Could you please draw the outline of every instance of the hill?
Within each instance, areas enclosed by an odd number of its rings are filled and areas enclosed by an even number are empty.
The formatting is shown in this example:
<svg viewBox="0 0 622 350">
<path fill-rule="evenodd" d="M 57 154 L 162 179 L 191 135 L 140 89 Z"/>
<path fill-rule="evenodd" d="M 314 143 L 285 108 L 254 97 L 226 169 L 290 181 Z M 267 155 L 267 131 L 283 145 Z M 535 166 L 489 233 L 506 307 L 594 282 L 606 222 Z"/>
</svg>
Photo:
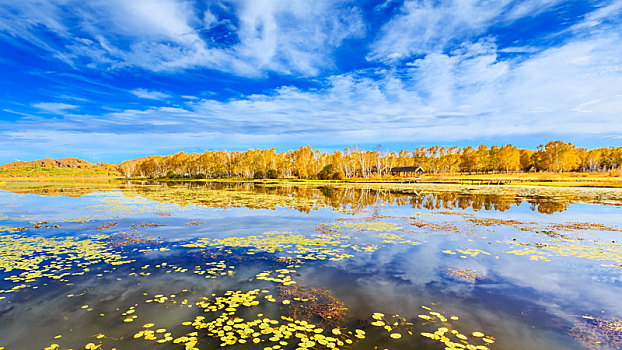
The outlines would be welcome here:
<svg viewBox="0 0 622 350">
<path fill-rule="evenodd" d="M 67 158 L 57 159 L 48 158 L 44 159 L 29 161 L 18 161 L 0 165 L 0 177 L 36 177 L 59 176 L 104 176 L 117 175 L 118 173 L 116 165 L 105 163 L 94 163 L 76 158 Z"/>
</svg>

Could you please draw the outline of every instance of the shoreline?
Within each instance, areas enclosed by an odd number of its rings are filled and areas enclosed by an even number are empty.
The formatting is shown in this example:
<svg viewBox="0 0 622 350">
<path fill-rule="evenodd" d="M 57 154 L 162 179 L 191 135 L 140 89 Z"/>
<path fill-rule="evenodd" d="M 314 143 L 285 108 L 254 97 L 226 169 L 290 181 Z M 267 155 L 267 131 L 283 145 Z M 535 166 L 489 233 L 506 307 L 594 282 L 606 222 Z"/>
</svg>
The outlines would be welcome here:
<svg viewBox="0 0 622 350">
<path fill-rule="evenodd" d="M 431 176 L 424 176 L 420 178 L 399 178 L 377 179 L 355 178 L 339 180 L 298 179 L 296 178 L 274 179 L 217 178 L 202 179 L 192 178 L 128 178 L 117 176 L 63 176 L 41 177 L 0 177 L 0 186 L 6 185 L 7 182 L 40 181 L 66 181 L 70 180 L 85 181 L 134 181 L 157 182 L 201 182 L 224 183 L 251 183 L 276 185 L 281 184 L 301 184 L 324 185 L 350 184 L 439 184 L 483 187 L 508 186 L 512 187 L 522 186 L 584 188 L 622 188 L 622 178 L 602 177 L 593 176 L 589 178 L 574 176 L 560 176 L 556 174 L 559 178 L 534 178 L 534 176 L 543 174 L 520 174 L 513 178 L 505 174 L 500 177 L 494 177 L 490 174 L 485 177 L 480 175 L 478 179 L 469 175 L 447 177 Z"/>
</svg>

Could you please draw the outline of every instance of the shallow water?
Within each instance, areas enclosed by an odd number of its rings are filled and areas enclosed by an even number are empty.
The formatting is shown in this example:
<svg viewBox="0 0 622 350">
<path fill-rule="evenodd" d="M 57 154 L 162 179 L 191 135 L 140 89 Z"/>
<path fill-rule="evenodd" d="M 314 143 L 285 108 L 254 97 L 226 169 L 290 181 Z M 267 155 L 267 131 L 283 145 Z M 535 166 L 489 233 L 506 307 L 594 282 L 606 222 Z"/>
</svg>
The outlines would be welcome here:
<svg viewBox="0 0 622 350">
<path fill-rule="evenodd" d="M 300 184 L 141 183 L 119 182 L 8 182 L 0 190 L 0 346 L 9 349 L 113 349 L 269 348 L 436 349 L 454 348 L 495 349 L 622 349 L 622 191 L 607 189 L 553 189 L 526 187 L 340 184 L 317 186 Z"/>
</svg>

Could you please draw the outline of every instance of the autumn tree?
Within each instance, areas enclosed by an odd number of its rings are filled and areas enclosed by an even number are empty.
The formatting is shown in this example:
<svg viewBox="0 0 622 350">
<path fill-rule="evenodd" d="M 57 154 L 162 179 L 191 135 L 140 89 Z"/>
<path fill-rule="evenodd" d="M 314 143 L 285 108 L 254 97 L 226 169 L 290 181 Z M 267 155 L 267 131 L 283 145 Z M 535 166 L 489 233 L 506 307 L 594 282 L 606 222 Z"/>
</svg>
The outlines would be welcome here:
<svg viewBox="0 0 622 350">
<path fill-rule="evenodd" d="M 169 177 L 218 178 L 231 177 L 236 178 L 296 176 L 300 178 L 318 177 L 323 178 L 331 178 L 335 176 L 343 178 L 379 176 L 387 175 L 394 166 L 421 166 L 429 173 L 480 172 L 547 171 L 564 172 L 576 170 L 585 171 L 608 171 L 619 170 L 622 176 L 622 147 L 615 147 L 591 149 L 578 148 L 573 144 L 560 141 L 552 141 L 544 145 L 538 146 L 537 150 L 519 149 L 512 145 L 492 146 L 480 145 L 475 149 L 471 146 L 462 148 L 434 146 L 417 148 L 412 151 L 402 150 L 398 152 L 390 152 L 379 146 L 375 151 L 365 150 L 356 146 L 331 153 L 312 149 L 309 145 L 284 152 L 278 152 L 274 149 L 250 149 L 246 151 L 230 151 L 223 150 L 189 154 L 182 152 L 166 156 L 151 156 L 123 162 L 117 166 L 119 172 L 126 177 Z M 324 171 L 332 168 L 332 172 Z"/>
<path fill-rule="evenodd" d="M 477 162 L 477 155 L 475 149 L 470 146 L 463 149 L 460 161 L 460 170 L 463 172 L 467 172 L 471 173 L 472 171 L 476 170 Z"/>
<path fill-rule="evenodd" d="M 544 154 L 544 158 L 548 164 L 548 170 L 551 171 L 561 172 L 574 170 L 579 165 L 579 159 L 576 148 L 572 143 L 565 143 L 561 141 L 552 141 L 547 143 L 543 150 Z"/>
<path fill-rule="evenodd" d="M 505 170 L 507 174 L 511 171 L 518 171 L 520 168 L 520 151 L 515 147 L 511 145 L 503 145 L 499 150 L 498 157 L 499 159 L 498 170 Z"/>
<path fill-rule="evenodd" d="M 526 171 L 530 171 L 534 166 L 532 159 L 532 154 L 533 156 L 534 151 L 526 149 L 521 149 L 519 150 L 520 154 L 520 166 L 521 170 Z"/>
</svg>

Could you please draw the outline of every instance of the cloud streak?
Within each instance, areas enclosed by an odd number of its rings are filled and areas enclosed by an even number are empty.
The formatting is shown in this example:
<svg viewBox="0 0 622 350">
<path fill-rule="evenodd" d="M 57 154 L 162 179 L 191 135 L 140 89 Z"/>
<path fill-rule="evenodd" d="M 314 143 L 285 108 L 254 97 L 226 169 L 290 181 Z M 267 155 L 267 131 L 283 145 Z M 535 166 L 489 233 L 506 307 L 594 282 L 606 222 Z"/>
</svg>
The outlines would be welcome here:
<svg viewBox="0 0 622 350">
<path fill-rule="evenodd" d="M 79 106 L 77 105 L 68 104 L 64 103 L 46 102 L 39 102 L 41 103 L 36 103 L 32 105 L 33 107 L 38 109 L 49 113 L 60 114 L 67 111 L 68 110 L 79 108 Z"/>
<path fill-rule="evenodd" d="M 148 89 L 138 88 L 140 89 L 135 89 L 130 91 L 130 93 L 140 98 L 147 99 L 154 99 L 156 100 L 169 98 L 171 96 L 170 95 L 159 91 L 147 90 Z"/>
<path fill-rule="evenodd" d="M 519 1 L 503 0 L 489 1 L 467 0 L 440 2 L 428 0 L 414 1 L 408 1 L 404 2 L 397 15 L 384 25 L 376 41 L 372 44 L 371 51 L 366 58 L 370 60 L 376 60 L 388 62 L 401 60 L 418 55 L 424 55 L 434 52 L 443 52 L 448 46 L 464 40 L 470 40 L 485 33 L 492 26 L 506 24 L 518 18 L 535 15 L 558 4 L 561 1 L 549 1 L 535 0 Z"/>
</svg>

